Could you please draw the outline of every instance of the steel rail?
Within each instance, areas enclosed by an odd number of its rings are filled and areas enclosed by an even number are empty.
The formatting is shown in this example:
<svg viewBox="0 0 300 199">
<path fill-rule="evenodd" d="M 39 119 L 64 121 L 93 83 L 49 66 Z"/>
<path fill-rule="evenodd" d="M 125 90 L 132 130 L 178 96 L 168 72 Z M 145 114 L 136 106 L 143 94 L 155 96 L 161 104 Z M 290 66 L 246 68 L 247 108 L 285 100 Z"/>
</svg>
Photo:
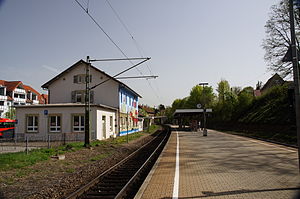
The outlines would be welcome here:
<svg viewBox="0 0 300 199">
<path fill-rule="evenodd" d="M 95 178 L 91 181 L 74 192 L 67 197 L 65 198 L 68 199 L 75 199 L 82 195 L 86 192 L 92 187 L 99 183 L 100 179 L 101 178 L 107 174 L 120 166 L 128 160 L 133 156 L 139 152 L 155 140 L 157 138 L 154 138 L 150 140 L 150 141 L 143 145 L 143 147 L 142 147 L 137 150 L 133 152 L 128 156 L 124 159 L 112 167 L 102 173 Z"/>
<path fill-rule="evenodd" d="M 139 169 L 134 175 L 127 183 L 117 195 L 115 198 L 118 199 L 122 198 L 126 193 L 126 192 L 130 185 L 134 183 L 134 181 L 144 168 L 149 164 L 151 159 L 157 154 L 157 152 L 160 148 L 168 136 L 169 132 L 169 130 L 168 130 L 165 136 L 158 146 L 156 148 L 149 157 Z"/>
</svg>

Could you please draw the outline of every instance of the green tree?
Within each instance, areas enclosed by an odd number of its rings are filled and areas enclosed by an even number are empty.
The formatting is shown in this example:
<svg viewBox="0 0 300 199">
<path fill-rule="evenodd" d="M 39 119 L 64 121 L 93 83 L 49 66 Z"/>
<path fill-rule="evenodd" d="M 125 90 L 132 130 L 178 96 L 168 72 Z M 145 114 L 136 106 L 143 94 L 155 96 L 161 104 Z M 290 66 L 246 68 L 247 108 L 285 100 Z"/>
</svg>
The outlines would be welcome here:
<svg viewBox="0 0 300 199">
<path fill-rule="evenodd" d="M 253 102 L 254 98 L 253 91 L 255 90 L 251 87 L 245 87 L 239 94 L 237 98 L 237 105 L 235 110 L 234 117 L 237 120 L 241 115 L 241 114 L 247 111 Z"/>
<path fill-rule="evenodd" d="M 182 98 L 184 99 L 178 99 L 174 100 L 172 104 L 172 108 L 173 112 L 177 109 L 181 109 L 186 108 L 186 104 L 187 98 Z"/>
<path fill-rule="evenodd" d="M 222 79 L 218 84 L 217 90 L 218 94 L 218 99 L 220 103 L 224 103 L 226 95 L 226 93 L 229 93 L 230 91 L 230 86 L 227 80 Z"/>
<path fill-rule="evenodd" d="M 201 104 L 203 108 L 204 107 L 210 107 L 212 104 L 214 97 L 213 88 L 208 86 L 203 87 L 199 85 L 196 85 L 191 89 L 189 97 L 187 99 L 186 104 L 186 108 L 190 108 L 192 109 L 197 107 L 197 104 Z"/>
<path fill-rule="evenodd" d="M 9 107 L 8 113 L 7 111 L 5 114 L 5 118 L 12 119 L 16 119 L 16 109 L 12 107 Z"/>
</svg>

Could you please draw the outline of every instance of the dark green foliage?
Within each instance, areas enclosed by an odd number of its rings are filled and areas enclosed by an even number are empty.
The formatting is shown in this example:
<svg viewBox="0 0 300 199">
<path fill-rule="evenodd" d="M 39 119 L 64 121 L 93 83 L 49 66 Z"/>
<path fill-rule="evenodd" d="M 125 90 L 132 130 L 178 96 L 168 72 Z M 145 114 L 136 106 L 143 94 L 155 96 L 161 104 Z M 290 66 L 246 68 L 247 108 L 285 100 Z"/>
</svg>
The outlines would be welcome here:
<svg viewBox="0 0 300 199">
<path fill-rule="evenodd" d="M 268 92 L 261 96 L 255 99 L 252 104 L 250 109 L 237 121 L 241 122 L 246 123 L 271 124 L 291 124 L 293 120 L 293 111 L 289 105 L 288 96 L 288 89 L 286 85 L 284 86 L 278 86 L 271 88 Z"/>
</svg>

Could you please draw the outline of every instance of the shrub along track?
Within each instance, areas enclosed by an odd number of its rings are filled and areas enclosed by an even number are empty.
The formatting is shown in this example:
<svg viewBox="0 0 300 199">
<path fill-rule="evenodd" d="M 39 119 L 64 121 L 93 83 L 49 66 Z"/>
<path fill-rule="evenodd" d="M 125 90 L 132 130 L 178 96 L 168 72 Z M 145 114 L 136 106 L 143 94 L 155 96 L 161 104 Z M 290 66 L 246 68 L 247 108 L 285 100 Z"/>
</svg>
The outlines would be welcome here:
<svg viewBox="0 0 300 199">
<path fill-rule="evenodd" d="M 20 171 L 17 169 L 6 171 L 0 171 L 0 198 L 64 198 L 75 191 L 87 182 L 91 181 L 94 177 L 99 175 L 114 165 L 122 160 L 134 151 L 138 149 L 143 145 L 154 137 L 154 134 L 146 134 L 145 136 L 138 138 L 138 139 L 127 144 L 119 145 L 114 145 L 110 144 L 102 146 L 94 147 L 91 149 L 85 149 L 74 152 L 69 152 L 66 154 L 66 159 L 62 161 L 54 160 L 43 161 Z"/>
</svg>

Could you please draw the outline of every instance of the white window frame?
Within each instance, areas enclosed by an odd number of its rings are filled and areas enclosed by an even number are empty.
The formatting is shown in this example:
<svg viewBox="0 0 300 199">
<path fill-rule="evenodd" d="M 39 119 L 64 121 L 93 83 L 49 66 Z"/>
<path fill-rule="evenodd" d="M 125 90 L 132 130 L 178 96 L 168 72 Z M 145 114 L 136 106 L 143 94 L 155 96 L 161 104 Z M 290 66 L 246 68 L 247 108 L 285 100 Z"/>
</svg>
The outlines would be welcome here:
<svg viewBox="0 0 300 199">
<path fill-rule="evenodd" d="M 38 115 L 26 115 L 26 132 L 31 133 L 37 133 L 38 131 L 38 122 L 39 124 L 38 120 L 38 118 L 39 120 Z M 30 125 L 29 124 L 29 118 L 32 117 L 32 123 L 34 124 Z"/>
<path fill-rule="evenodd" d="M 110 116 L 110 130 L 112 133 L 113 129 L 113 116 Z"/>
<path fill-rule="evenodd" d="M 61 115 L 49 115 L 49 129 L 48 129 L 50 133 L 57 133 L 61 132 Z M 51 117 L 54 117 L 55 119 L 54 126 L 51 121 Z M 59 123 L 60 125 L 57 124 Z"/>
<path fill-rule="evenodd" d="M 85 119 L 84 115 L 72 115 L 72 128 L 73 132 L 84 132 L 85 130 Z M 79 117 L 79 120 L 78 125 L 75 125 L 75 117 Z M 82 124 L 83 122 L 83 126 Z"/>
</svg>

